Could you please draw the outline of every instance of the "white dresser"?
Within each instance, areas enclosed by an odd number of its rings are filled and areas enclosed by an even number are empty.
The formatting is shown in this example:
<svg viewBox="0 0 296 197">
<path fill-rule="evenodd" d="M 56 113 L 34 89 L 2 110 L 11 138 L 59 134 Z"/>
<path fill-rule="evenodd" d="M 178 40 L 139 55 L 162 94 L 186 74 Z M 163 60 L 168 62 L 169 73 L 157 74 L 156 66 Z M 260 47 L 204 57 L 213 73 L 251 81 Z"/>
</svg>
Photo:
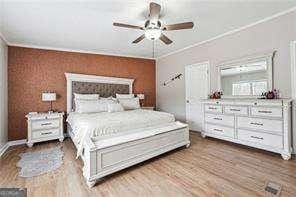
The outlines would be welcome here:
<svg viewBox="0 0 296 197">
<path fill-rule="evenodd" d="M 288 99 L 267 100 L 261 99 L 221 99 L 217 100 L 213 99 L 203 100 L 204 124 L 202 134 L 203 137 L 208 136 L 225 140 L 245 145 L 262 149 L 281 154 L 282 158 L 286 160 L 290 159 L 292 150 L 291 143 L 291 105 L 292 101 Z"/>
<path fill-rule="evenodd" d="M 32 147 L 34 143 L 39 142 L 57 139 L 62 142 L 64 138 L 63 129 L 63 118 L 64 112 L 59 112 L 61 113 L 55 112 L 57 113 L 44 113 L 30 114 L 26 115 L 28 126 L 28 131 L 27 146 Z"/>
</svg>

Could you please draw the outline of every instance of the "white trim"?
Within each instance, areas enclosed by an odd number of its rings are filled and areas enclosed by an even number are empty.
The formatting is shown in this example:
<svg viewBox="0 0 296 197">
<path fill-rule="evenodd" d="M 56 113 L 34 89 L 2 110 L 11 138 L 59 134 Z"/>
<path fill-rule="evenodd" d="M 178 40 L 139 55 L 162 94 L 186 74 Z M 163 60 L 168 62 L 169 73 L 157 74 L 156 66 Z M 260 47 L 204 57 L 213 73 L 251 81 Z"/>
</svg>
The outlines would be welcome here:
<svg viewBox="0 0 296 197">
<path fill-rule="evenodd" d="M 14 146 L 26 144 L 27 139 L 26 141 L 26 139 L 21 139 L 23 140 L 8 141 L 9 148 L 10 146 Z"/>
<path fill-rule="evenodd" d="M 291 62 L 291 89 L 292 87 L 291 91 L 292 97 L 294 99 L 296 99 L 296 41 L 292 41 L 290 45 Z"/>
<path fill-rule="evenodd" d="M 26 44 L 10 43 L 6 43 L 10 46 L 20 47 L 29 48 L 37 49 L 48 50 L 61 51 L 68 52 L 79 53 L 90 54 L 103 55 L 108 56 L 125 57 L 131 58 L 144 59 L 148 59 L 155 60 L 155 58 L 142 56 L 136 56 L 124 54 L 106 53 L 102 52 L 92 51 L 85 50 L 73 49 L 66 48 L 52 47 L 41 46 L 35 45 Z"/>
<path fill-rule="evenodd" d="M 86 82 L 103 83 L 120 84 L 124 84 L 129 85 L 129 93 L 132 93 L 133 91 L 133 85 L 134 79 L 123 78 L 111 77 L 100 76 L 92 75 L 79 74 L 71 73 L 65 73 L 65 74 L 67 81 L 67 113 L 71 112 L 72 110 L 72 82 L 75 81 Z"/>
<path fill-rule="evenodd" d="M 270 90 L 274 89 L 274 83 L 273 70 L 274 58 L 276 51 L 271 51 L 260 54 L 252 55 L 251 55 L 236 59 L 228 61 L 225 61 L 221 63 L 217 64 L 218 74 L 217 78 L 218 80 L 218 90 L 221 91 L 221 77 L 220 72 L 221 74 L 221 69 L 228 67 L 232 67 L 239 63 L 245 63 L 260 59 L 264 59 L 267 61 L 268 85 L 268 90 Z M 222 98 L 258 98 L 258 95 L 237 96 L 229 95 L 223 95 Z"/>
<path fill-rule="evenodd" d="M 26 141 L 26 139 L 21 139 L 23 140 L 8 141 L 0 150 L 0 158 L 9 148 L 10 147 L 20 145 L 26 144 L 27 139 Z"/>
<path fill-rule="evenodd" d="M 3 154 L 4 156 L 4 153 L 8 150 L 9 146 L 8 143 L 4 144 L 0 149 L 0 158 L 1 158 Z"/>
<path fill-rule="evenodd" d="M 296 40 L 290 43 L 290 47 L 291 63 L 291 95 L 293 100 L 295 100 L 292 103 L 292 117 L 294 117 L 296 114 L 296 107 L 295 103 L 296 95 Z M 292 134 L 293 140 L 292 138 L 293 144 L 293 154 L 296 154 L 296 124 L 294 121 L 293 123 L 293 118 L 292 120 Z"/>
<path fill-rule="evenodd" d="M 244 26 L 227 32 L 214 37 L 207 40 L 202 41 L 177 50 L 166 54 L 156 58 L 158 60 L 166 57 L 180 52 L 197 46 L 210 42 L 223 37 L 239 32 L 246 29 L 257 25 L 271 20 L 276 18 L 287 14 L 296 10 L 296 6 L 290 9 L 283 11 L 258 21 Z"/>
<path fill-rule="evenodd" d="M 9 45 L 9 43 L 2 33 L 0 31 L 0 39 L 1 39 L 7 44 L 5 45 Z"/>
</svg>

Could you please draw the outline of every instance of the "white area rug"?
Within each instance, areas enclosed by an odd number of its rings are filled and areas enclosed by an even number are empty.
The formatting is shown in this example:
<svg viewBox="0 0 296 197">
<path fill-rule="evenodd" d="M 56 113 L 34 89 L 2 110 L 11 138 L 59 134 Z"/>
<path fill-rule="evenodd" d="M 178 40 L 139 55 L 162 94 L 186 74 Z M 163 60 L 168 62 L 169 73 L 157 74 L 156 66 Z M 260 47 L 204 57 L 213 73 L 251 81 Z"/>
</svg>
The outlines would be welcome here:
<svg viewBox="0 0 296 197">
<path fill-rule="evenodd" d="M 59 168 L 63 163 L 63 156 L 64 154 L 60 147 L 57 147 L 53 148 L 40 151 L 24 153 L 20 154 L 21 160 L 17 163 L 17 167 L 20 167 L 21 169 L 19 176 L 24 177 L 32 177 L 47 173 L 55 170 Z"/>
</svg>

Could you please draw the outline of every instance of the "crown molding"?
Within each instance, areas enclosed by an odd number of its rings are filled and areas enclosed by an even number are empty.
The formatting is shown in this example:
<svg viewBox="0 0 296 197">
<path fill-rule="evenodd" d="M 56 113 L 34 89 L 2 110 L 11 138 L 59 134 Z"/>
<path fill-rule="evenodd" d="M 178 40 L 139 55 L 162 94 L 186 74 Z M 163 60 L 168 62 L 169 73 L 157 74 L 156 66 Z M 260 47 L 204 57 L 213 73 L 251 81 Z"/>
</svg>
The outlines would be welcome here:
<svg viewBox="0 0 296 197">
<path fill-rule="evenodd" d="M 67 48 L 51 47 L 42 46 L 34 45 L 25 44 L 15 43 L 10 43 L 7 45 L 17 47 L 29 48 L 38 49 L 47 50 L 62 51 L 67 52 L 80 53 L 89 54 L 104 55 L 109 56 L 124 57 L 131 58 L 144 59 L 155 60 L 155 58 L 148 57 L 142 56 L 136 56 L 123 54 L 107 53 L 94 51 L 82 50 L 71 49 Z"/>
<path fill-rule="evenodd" d="M 166 54 L 155 59 L 158 60 L 159 60 L 168 56 L 181 52 L 194 47 L 201 45 L 229 35 L 242 31 L 249 28 L 257 25 L 271 20 L 287 14 L 292 12 L 296 10 L 296 6 L 290 9 L 280 12 L 271 16 L 265 18 L 256 22 L 249 24 L 233 30 L 227 32 L 214 37 L 207 40 L 202 41 L 177 50 Z"/>
</svg>

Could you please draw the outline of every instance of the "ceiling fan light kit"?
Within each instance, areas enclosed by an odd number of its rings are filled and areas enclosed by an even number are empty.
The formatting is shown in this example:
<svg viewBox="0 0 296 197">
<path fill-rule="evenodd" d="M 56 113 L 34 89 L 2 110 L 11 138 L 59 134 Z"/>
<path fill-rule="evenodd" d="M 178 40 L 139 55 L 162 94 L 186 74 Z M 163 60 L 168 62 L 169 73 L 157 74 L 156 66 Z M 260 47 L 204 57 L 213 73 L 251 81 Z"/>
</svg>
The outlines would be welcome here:
<svg viewBox="0 0 296 197">
<path fill-rule="evenodd" d="M 159 29 L 146 29 L 145 32 L 145 37 L 148 39 L 154 41 L 152 40 L 156 40 L 160 38 L 162 31 Z"/>
<path fill-rule="evenodd" d="M 151 2 L 149 6 L 149 18 L 145 23 L 144 27 L 120 23 L 113 23 L 114 26 L 136 29 L 140 30 L 144 30 L 144 34 L 143 34 L 131 43 L 135 44 L 141 41 L 145 38 L 152 41 L 159 39 L 163 42 L 168 45 L 172 43 L 173 41 L 163 34 L 164 31 L 168 31 L 186 29 L 192 29 L 194 25 L 193 22 L 188 22 L 169 25 L 162 25 L 162 24 L 159 19 L 160 11 L 161 11 L 161 7 L 158 3 Z"/>
</svg>

